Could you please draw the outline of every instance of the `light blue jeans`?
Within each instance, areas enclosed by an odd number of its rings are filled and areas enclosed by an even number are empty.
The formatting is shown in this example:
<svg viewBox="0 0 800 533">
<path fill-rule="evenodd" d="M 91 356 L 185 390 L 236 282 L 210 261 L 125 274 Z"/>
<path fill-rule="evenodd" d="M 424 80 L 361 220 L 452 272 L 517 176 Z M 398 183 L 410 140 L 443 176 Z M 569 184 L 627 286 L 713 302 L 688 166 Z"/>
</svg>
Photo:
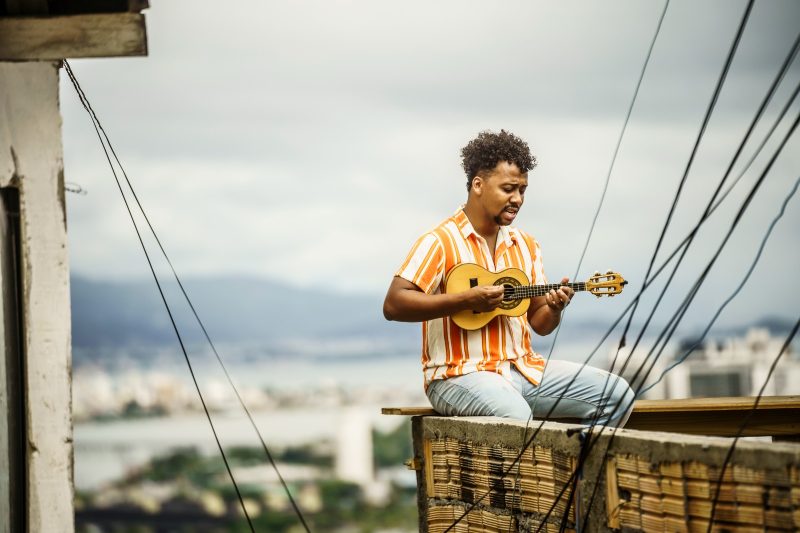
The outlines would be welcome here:
<svg viewBox="0 0 800 533">
<path fill-rule="evenodd" d="M 532 384 L 512 366 L 510 380 L 494 372 L 481 371 L 442 380 L 435 380 L 428 386 L 427 395 L 434 409 L 441 414 L 451 416 L 494 416 L 528 420 L 533 412 L 533 418 L 545 418 L 552 408 L 551 418 L 563 418 L 578 419 L 583 423 L 590 424 L 596 415 L 598 424 L 610 426 L 623 426 L 632 411 L 634 395 L 627 382 L 622 378 L 596 368 L 562 360 L 551 360 L 547 363 L 542 382 L 538 387 Z"/>
</svg>

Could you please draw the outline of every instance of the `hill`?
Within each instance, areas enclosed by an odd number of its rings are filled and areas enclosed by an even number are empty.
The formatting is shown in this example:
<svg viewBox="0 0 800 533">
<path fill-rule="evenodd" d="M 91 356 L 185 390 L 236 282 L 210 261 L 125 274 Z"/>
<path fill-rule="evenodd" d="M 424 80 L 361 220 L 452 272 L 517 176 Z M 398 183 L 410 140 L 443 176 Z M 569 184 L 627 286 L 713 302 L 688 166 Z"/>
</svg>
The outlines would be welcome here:
<svg viewBox="0 0 800 533">
<path fill-rule="evenodd" d="M 186 279 L 183 284 L 214 342 L 276 344 L 316 339 L 347 339 L 360 338 L 409 340 L 418 343 L 417 326 L 392 324 L 384 320 L 381 309 L 382 297 L 375 295 L 346 294 L 318 289 L 304 289 L 265 279 L 225 276 Z M 151 280 L 131 281 L 97 281 L 74 275 L 71 282 L 73 345 L 79 348 L 136 345 L 158 345 L 176 342 L 174 332 L 155 285 Z M 193 322 L 191 311 L 183 300 L 176 283 L 164 284 L 165 294 L 172 307 L 176 322 L 187 342 L 202 342 L 202 332 Z"/>
</svg>

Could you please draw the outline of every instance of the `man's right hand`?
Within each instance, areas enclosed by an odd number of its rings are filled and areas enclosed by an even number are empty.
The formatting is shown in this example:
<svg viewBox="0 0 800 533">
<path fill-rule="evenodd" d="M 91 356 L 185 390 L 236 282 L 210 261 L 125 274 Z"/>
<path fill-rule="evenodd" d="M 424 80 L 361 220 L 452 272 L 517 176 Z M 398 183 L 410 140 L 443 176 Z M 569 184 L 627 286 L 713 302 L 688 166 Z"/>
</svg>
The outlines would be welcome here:
<svg viewBox="0 0 800 533">
<path fill-rule="evenodd" d="M 502 303 L 504 294 L 504 286 L 490 285 L 488 286 L 482 286 L 474 287 L 466 291 L 466 305 L 468 309 L 479 312 L 486 312 L 494 310 Z"/>
<path fill-rule="evenodd" d="M 383 312 L 386 319 L 408 322 L 418 322 L 450 316 L 460 311 L 469 310 L 480 312 L 488 312 L 498 307 L 503 300 L 504 290 L 503 286 L 481 286 L 472 288 L 464 292 L 449 294 L 427 294 L 413 283 L 396 275 L 391 283 L 384 302 Z"/>
</svg>

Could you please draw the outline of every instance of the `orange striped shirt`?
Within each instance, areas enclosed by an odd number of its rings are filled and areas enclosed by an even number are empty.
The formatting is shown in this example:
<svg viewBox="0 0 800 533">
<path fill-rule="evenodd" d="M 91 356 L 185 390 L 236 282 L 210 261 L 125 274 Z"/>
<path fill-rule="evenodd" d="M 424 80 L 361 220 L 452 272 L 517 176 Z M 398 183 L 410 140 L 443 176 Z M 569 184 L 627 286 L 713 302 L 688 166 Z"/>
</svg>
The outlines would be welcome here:
<svg viewBox="0 0 800 533">
<path fill-rule="evenodd" d="M 425 321 L 422 325 L 422 364 L 426 388 L 432 380 L 458 376 L 477 371 L 492 371 L 509 378 L 512 363 L 531 383 L 539 384 L 544 368 L 544 358 L 532 350 L 530 327 L 525 315 L 517 317 L 498 316 L 481 329 L 473 331 L 463 330 L 448 317 Z M 533 237 L 513 227 L 500 226 L 495 251 L 491 253 L 486 242 L 474 229 L 462 208 L 432 230 L 420 237 L 395 275 L 406 279 L 428 294 L 443 293 L 447 273 L 455 266 L 462 263 L 475 263 L 493 272 L 513 267 L 525 272 L 533 284 L 546 284 L 546 279 L 543 270 L 540 246 Z"/>
</svg>

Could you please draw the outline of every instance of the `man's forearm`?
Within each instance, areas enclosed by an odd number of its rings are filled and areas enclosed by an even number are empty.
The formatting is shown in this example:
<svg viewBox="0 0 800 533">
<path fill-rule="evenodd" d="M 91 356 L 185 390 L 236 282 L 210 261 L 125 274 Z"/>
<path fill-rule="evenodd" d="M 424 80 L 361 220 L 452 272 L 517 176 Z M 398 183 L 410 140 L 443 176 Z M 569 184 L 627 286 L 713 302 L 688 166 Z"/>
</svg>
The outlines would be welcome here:
<svg viewBox="0 0 800 533">
<path fill-rule="evenodd" d="M 549 334 L 560 324 L 561 312 L 554 310 L 549 305 L 542 305 L 535 310 L 531 317 L 530 322 L 531 326 L 536 333 L 543 336 Z"/>
<path fill-rule="evenodd" d="M 394 292 L 384 303 L 383 311 L 386 319 L 405 322 L 420 322 L 448 316 L 465 309 L 466 300 L 464 293 L 452 294 L 427 294 L 417 290 L 404 289 Z"/>
</svg>

